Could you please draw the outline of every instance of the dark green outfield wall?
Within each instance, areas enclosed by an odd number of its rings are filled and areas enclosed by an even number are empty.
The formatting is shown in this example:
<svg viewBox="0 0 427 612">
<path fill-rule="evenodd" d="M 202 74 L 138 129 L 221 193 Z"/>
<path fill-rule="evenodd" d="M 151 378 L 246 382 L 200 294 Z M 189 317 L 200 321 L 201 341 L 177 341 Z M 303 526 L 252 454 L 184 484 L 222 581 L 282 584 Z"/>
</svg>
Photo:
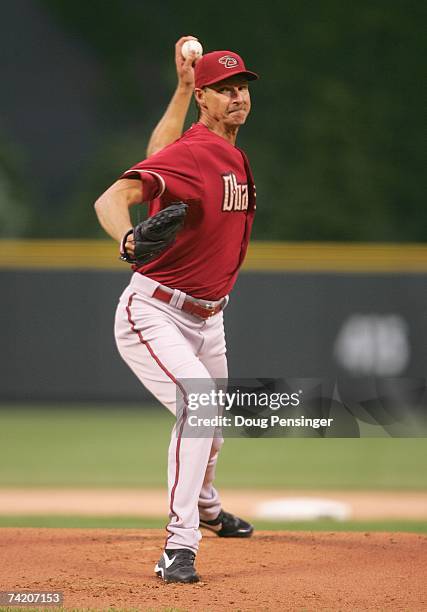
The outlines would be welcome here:
<svg viewBox="0 0 427 612">
<path fill-rule="evenodd" d="M 311 274 L 283 272 L 267 273 L 246 272 L 241 274 L 225 314 L 229 353 L 230 375 L 234 377 L 291 377 L 348 376 L 352 374 L 425 377 L 427 361 L 426 274 Z M 0 363 L 0 400 L 60 400 L 138 401 L 147 398 L 143 389 L 121 360 L 115 348 L 112 331 L 114 312 L 118 296 L 128 282 L 128 273 L 100 271 L 46 271 L 0 270 L 2 297 L 0 304 L 0 318 L 2 323 Z"/>
</svg>

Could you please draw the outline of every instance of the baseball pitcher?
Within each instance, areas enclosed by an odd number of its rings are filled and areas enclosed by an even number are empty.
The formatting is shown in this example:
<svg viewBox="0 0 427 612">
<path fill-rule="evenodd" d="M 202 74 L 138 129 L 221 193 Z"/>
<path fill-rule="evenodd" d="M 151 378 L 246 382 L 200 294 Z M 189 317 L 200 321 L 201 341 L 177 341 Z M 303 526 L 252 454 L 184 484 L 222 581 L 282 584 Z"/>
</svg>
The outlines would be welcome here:
<svg viewBox="0 0 427 612">
<path fill-rule="evenodd" d="M 255 186 L 247 155 L 235 145 L 239 129 L 245 123 L 251 108 L 249 83 L 259 77 L 248 70 L 239 54 L 227 50 L 210 52 L 197 59 L 193 53 L 184 59 L 181 52 L 183 43 L 195 37 L 183 37 L 176 43 L 177 89 L 162 119 L 152 134 L 146 159 L 129 168 L 96 202 L 95 207 L 99 222 L 108 234 L 118 242 L 122 259 L 131 265 L 133 272 L 129 285 L 121 295 L 116 313 L 115 336 L 120 354 L 144 386 L 173 414 L 180 412 L 183 418 L 175 423 L 170 442 L 168 460 L 169 520 L 164 550 L 155 568 L 156 574 L 167 582 L 196 582 L 200 579 L 193 565 L 201 537 L 200 527 L 210 529 L 222 537 L 249 537 L 254 529 L 249 523 L 223 510 L 218 492 L 213 485 L 218 454 L 223 440 L 214 436 L 184 437 L 182 432 L 188 412 L 189 380 L 202 379 L 206 389 L 215 389 L 215 379 L 227 379 L 226 345 L 223 322 L 223 312 L 245 256 L 255 212 Z M 133 228 L 128 208 L 143 202 L 149 203 L 149 218 Z M 192 95 L 198 108 L 199 120 L 182 135 L 184 121 Z"/>
</svg>

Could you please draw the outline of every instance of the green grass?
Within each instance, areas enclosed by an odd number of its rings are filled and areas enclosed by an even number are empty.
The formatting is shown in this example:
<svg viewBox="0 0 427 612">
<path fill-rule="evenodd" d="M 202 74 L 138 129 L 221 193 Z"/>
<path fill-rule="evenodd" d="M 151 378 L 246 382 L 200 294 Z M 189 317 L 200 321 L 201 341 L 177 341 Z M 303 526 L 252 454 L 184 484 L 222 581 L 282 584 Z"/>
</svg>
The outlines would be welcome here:
<svg viewBox="0 0 427 612">
<path fill-rule="evenodd" d="M 163 487 L 166 483 L 166 457 L 173 417 L 160 406 L 156 409 L 108 408 L 79 405 L 53 408 L 3 407 L 0 411 L 0 487 Z M 425 490 L 427 486 L 427 463 L 426 438 L 374 438 L 356 439 L 272 438 L 268 439 L 227 439 L 222 450 L 217 471 L 217 483 L 222 487 L 235 488 L 350 489 L 381 490 Z"/>
<path fill-rule="evenodd" d="M 164 529 L 166 522 L 166 518 L 144 518 L 132 516 L 113 516 L 109 517 L 103 516 L 98 517 L 90 516 L 32 516 L 23 515 L 19 516 L 0 516 L 0 528 L 5 527 L 59 528 L 107 528 L 150 529 Z M 306 531 L 367 531 L 371 532 L 378 531 L 427 533 L 427 521 L 397 520 L 338 521 L 323 519 L 310 521 L 275 521 L 257 520 L 253 521 L 257 530 Z"/>
</svg>

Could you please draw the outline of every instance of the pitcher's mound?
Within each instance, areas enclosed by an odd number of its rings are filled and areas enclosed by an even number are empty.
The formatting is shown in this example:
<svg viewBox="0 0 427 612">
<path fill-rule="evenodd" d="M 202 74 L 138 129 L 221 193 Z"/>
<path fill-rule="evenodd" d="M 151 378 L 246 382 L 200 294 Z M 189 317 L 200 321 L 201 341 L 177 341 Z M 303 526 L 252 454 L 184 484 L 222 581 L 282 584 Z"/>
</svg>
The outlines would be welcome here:
<svg viewBox="0 0 427 612">
<path fill-rule="evenodd" d="M 63 591 L 65 608 L 118 609 L 158 609 L 164 608 L 195 611 L 252 610 L 427 610 L 427 537 L 418 534 L 285 532 L 259 532 L 248 540 L 222 539 L 210 534 L 203 539 L 195 564 L 204 582 L 193 585 L 167 585 L 153 575 L 153 568 L 161 553 L 165 533 L 159 530 L 27 529 L 0 529 L 0 591 Z"/>
</svg>

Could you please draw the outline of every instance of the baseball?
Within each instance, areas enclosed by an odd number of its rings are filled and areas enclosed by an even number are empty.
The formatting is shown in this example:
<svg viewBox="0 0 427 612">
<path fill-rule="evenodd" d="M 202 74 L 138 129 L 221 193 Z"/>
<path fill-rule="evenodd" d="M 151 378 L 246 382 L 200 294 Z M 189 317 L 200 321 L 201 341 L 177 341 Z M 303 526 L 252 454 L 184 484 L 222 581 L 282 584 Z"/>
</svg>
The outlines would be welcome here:
<svg viewBox="0 0 427 612">
<path fill-rule="evenodd" d="M 183 45 L 181 50 L 182 54 L 185 59 L 189 56 L 190 53 L 194 51 L 196 55 L 195 58 L 198 58 L 202 56 L 203 52 L 203 48 L 199 41 L 195 40 L 187 40 Z"/>
</svg>

